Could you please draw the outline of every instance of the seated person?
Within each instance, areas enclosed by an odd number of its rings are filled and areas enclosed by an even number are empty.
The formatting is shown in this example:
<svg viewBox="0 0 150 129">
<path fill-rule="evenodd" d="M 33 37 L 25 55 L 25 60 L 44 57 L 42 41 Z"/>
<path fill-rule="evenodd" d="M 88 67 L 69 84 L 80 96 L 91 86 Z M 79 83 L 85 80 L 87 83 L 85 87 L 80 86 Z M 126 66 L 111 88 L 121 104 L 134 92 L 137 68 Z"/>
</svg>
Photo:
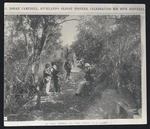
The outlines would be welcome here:
<svg viewBox="0 0 150 129">
<path fill-rule="evenodd" d="M 77 90 L 76 91 L 75 95 L 80 95 L 80 94 L 84 87 L 88 85 L 88 87 L 91 83 L 92 85 L 92 83 L 94 80 L 94 79 L 91 75 L 91 71 L 90 64 L 86 63 L 85 64 L 85 74 L 84 79 L 85 77 L 84 81 L 82 81 L 79 85 Z"/>
</svg>

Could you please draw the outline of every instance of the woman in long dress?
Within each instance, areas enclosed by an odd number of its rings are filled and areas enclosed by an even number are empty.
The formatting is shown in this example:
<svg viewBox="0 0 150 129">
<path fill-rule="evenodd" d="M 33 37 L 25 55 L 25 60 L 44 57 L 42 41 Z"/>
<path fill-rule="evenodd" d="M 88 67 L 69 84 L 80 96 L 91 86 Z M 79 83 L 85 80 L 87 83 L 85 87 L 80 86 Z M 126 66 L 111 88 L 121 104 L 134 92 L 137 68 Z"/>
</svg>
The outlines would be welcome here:
<svg viewBox="0 0 150 129">
<path fill-rule="evenodd" d="M 45 95 L 48 95 L 49 93 L 51 82 L 51 74 L 50 65 L 48 62 L 45 66 L 45 68 L 43 72 L 44 78 L 43 82 L 44 80 L 44 87 L 43 91 Z"/>
</svg>

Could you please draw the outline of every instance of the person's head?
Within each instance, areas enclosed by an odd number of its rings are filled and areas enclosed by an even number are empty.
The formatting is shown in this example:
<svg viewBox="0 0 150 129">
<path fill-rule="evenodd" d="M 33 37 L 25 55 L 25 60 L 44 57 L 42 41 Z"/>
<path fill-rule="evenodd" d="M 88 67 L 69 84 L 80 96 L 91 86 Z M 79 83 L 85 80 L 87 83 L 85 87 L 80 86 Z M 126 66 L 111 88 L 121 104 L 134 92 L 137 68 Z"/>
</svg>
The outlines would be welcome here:
<svg viewBox="0 0 150 129">
<path fill-rule="evenodd" d="M 89 63 L 85 63 L 85 69 L 90 69 L 90 67 L 91 67 Z"/>
<path fill-rule="evenodd" d="M 90 64 L 89 63 L 85 63 L 85 67 L 90 67 Z"/>
<path fill-rule="evenodd" d="M 47 63 L 45 64 L 45 68 L 47 68 L 51 66 L 49 65 L 51 64 Z"/>
</svg>

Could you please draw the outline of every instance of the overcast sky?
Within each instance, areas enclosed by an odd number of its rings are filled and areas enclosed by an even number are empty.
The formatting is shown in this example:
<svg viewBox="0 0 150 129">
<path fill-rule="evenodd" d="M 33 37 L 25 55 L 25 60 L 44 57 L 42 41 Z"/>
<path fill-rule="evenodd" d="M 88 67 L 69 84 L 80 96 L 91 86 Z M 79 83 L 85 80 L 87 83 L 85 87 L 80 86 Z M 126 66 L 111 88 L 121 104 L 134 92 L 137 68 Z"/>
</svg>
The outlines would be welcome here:
<svg viewBox="0 0 150 129">
<path fill-rule="evenodd" d="M 74 20 L 71 21 L 68 21 L 63 23 L 62 26 L 62 32 L 61 30 L 62 34 L 62 35 L 61 39 L 63 40 L 63 45 L 68 45 L 66 44 L 71 45 L 74 40 L 77 33 L 76 25 L 78 25 L 78 21 Z M 77 16 L 70 16 L 66 19 L 76 19 L 79 17 Z"/>
</svg>

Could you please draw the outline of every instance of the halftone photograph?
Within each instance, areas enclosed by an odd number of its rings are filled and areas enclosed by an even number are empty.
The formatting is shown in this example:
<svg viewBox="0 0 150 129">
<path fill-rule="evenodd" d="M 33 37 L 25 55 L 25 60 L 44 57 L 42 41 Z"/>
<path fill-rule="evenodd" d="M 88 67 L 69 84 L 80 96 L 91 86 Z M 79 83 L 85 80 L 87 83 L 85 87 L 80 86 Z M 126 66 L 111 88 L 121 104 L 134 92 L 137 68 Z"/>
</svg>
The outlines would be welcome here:
<svg viewBox="0 0 150 129">
<path fill-rule="evenodd" d="M 51 122 L 56 123 L 60 121 L 67 122 L 76 125 L 82 125 L 82 122 L 88 125 L 88 121 L 92 121 L 99 125 L 99 120 L 100 120 L 112 123 L 116 120 L 115 124 L 125 120 L 130 121 L 137 121 L 145 117 L 146 107 L 145 103 L 146 99 L 144 95 L 146 95 L 146 84 L 142 82 L 146 75 L 145 60 L 145 33 L 143 28 L 145 24 L 140 14 L 124 14 L 126 13 L 115 14 L 112 10 L 113 14 L 100 14 L 95 13 L 83 14 L 45 14 L 32 14 L 27 13 L 21 14 L 5 14 L 4 17 L 4 122 L 8 123 L 23 122 Z M 87 10 L 100 10 L 100 8 L 91 7 Z M 17 7 L 11 8 L 9 6 L 9 10 L 17 10 Z M 71 8 L 66 8 L 71 10 Z"/>
</svg>

